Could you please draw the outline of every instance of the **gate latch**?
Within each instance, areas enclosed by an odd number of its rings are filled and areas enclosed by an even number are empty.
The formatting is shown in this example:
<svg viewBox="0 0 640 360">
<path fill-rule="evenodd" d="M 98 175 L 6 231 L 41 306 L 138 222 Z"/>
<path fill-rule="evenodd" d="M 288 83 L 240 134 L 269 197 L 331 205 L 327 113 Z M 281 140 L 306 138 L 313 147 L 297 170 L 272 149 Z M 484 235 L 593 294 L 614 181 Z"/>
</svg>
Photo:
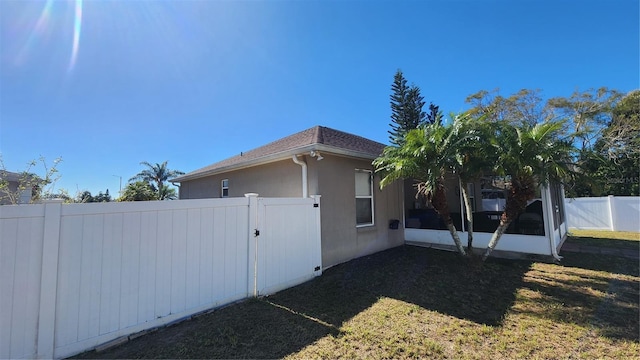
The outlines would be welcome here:
<svg viewBox="0 0 640 360">
<path fill-rule="evenodd" d="M 255 229 L 254 233 L 254 237 L 258 237 L 260 235 L 260 231 L 257 229 Z"/>
</svg>

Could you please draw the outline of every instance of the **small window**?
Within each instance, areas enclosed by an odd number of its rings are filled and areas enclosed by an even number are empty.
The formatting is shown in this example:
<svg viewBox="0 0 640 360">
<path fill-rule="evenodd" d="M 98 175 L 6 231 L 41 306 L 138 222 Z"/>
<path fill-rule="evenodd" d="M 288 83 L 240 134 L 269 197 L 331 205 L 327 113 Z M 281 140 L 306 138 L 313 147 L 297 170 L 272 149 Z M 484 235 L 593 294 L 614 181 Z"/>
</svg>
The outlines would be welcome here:
<svg viewBox="0 0 640 360">
<path fill-rule="evenodd" d="M 223 179 L 221 182 L 221 197 L 228 197 L 229 195 L 229 180 L 227 179 Z"/>
<path fill-rule="evenodd" d="M 372 172 L 367 170 L 360 170 L 356 169 L 355 174 L 355 184 L 356 206 L 356 226 L 362 226 L 373 225 L 374 214 L 373 193 L 373 181 Z"/>
</svg>

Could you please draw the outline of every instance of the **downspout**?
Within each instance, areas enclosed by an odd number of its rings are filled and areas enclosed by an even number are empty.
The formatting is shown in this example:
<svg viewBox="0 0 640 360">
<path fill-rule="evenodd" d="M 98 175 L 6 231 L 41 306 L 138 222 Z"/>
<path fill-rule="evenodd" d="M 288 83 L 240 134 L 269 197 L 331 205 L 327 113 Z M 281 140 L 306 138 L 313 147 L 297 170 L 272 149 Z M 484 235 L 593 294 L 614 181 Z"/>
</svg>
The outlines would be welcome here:
<svg viewBox="0 0 640 360">
<path fill-rule="evenodd" d="M 293 155 L 292 158 L 293 162 L 301 166 L 302 174 L 302 195 L 303 199 L 308 197 L 308 192 L 307 171 L 307 164 L 303 161 L 298 160 L 298 155 Z"/>
</svg>

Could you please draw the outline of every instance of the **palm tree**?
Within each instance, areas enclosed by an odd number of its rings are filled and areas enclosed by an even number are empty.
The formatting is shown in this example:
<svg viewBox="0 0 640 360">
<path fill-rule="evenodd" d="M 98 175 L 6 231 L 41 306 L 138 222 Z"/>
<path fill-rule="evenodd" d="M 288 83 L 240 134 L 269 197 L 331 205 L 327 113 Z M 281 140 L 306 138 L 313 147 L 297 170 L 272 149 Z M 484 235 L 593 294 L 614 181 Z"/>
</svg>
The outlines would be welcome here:
<svg viewBox="0 0 640 360">
<path fill-rule="evenodd" d="M 524 124 L 518 127 L 508 124 L 500 124 L 496 136 L 492 141 L 492 145 L 497 156 L 493 169 L 497 175 L 510 177 L 511 186 L 505 205 L 505 210 L 501 216 L 499 225 L 493 235 L 483 256 L 483 261 L 489 256 L 508 227 L 525 209 L 528 201 L 534 199 L 537 186 L 548 184 L 550 181 L 563 182 L 572 175 L 571 153 L 573 149 L 571 142 L 560 138 L 565 122 L 544 122 L 533 126 Z"/>
<path fill-rule="evenodd" d="M 159 197 L 159 199 L 164 200 L 174 200 L 178 198 L 175 188 L 173 188 L 166 184 L 163 184 L 163 187 L 158 191 Z"/>
<path fill-rule="evenodd" d="M 125 201 L 146 201 L 159 200 L 155 190 L 152 185 L 147 182 L 143 181 L 138 181 L 136 182 L 130 182 L 123 190 L 121 196 L 116 200 L 120 202 Z"/>
<path fill-rule="evenodd" d="M 140 181 L 147 182 L 153 186 L 158 195 L 158 200 L 164 200 L 167 193 L 162 191 L 165 185 L 164 182 L 171 178 L 184 174 L 184 172 L 176 170 L 171 170 L 167 168 L 167 160 L 160 164 L 158 163 L 154 164 L 144 161 L 139 164 L 146 166 L 147 168 L 128 180 L 131 182 Z"/>
<path fill-rule="evenodd" d="M 487 121 L 487 115 L 482 115 L 479 117 L 466 113 L 457 115 L 450 115 L 454 120 L 452 126 L 452 136 L 457 139 L 453 142 L 457 145 L 451 147 L 452 154 L 449 158 L 451 162 L 449 166 L 453 173 L 457 174 L 460 181 L 460 186 L 466 211 L 467 229 L 467 249 L 469 254 L 473 254 L 473 213 L 470 198 L 466 184 L 476 181 L 481 178 L 487 169 L 490 169 L 495 162 L 495 152 L 491 151 L 490 140 L 493 135 L 495 126 L 493 123 Z"/>
<path fill-rule="evenodd" d="M 377 173 L 382 173 L 381 188 L 399 179 L 416 179 L 418 193 L 426 196 L 442 219 L 447 227 L 458 250 L 462 255 L 466 254 L 452 220 L 446 197 L 445 176 L 449 170 L 451 151 L 457 144 L 451 126 L 446 126 L 438 123 L 428 124 L 409 131 L 406 135 L 402 146 L 389 146 L 385 148 L 382 155 L 373 161 Z"/>
</svg>

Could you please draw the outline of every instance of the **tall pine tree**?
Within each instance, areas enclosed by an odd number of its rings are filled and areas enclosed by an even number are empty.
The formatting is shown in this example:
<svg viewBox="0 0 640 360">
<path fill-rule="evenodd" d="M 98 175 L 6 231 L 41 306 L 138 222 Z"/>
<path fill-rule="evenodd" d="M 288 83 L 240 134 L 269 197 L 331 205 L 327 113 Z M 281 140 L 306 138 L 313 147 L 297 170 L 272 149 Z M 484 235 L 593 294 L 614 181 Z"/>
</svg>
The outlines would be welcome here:
<svg viewBox="0 0 640 360">
<path fill-rule="evenodd" d="M 421 124 L 425 123 L 426 119 L 426 114 L 422 110 L 425 103 L 420 93 L 420 88 L 414 85 L 407 86 L 407 81 L 404 77 L 402 71 L 398 70 L 394 77 L 394 81 L 391 87 L 392 93 L 390 97 L 391 113 L 391 122 L 390 124 L 391 130 L 387 132 L 390 134 L 390 142 L 394 145 L 399 146 L 403 143 L 405 134 L 410 130 L 416 128 Z"/>
<path fill-rule="evenodd" d="M 426 123 L 431 124 L 436 123 L 440 124 L 442 121 L 442 113 L 439 109 L 439 106 L 435 105 L 432 103 L 430 103 L 429 108 L 429 112 L 426 116 Z"/>
</svg>

